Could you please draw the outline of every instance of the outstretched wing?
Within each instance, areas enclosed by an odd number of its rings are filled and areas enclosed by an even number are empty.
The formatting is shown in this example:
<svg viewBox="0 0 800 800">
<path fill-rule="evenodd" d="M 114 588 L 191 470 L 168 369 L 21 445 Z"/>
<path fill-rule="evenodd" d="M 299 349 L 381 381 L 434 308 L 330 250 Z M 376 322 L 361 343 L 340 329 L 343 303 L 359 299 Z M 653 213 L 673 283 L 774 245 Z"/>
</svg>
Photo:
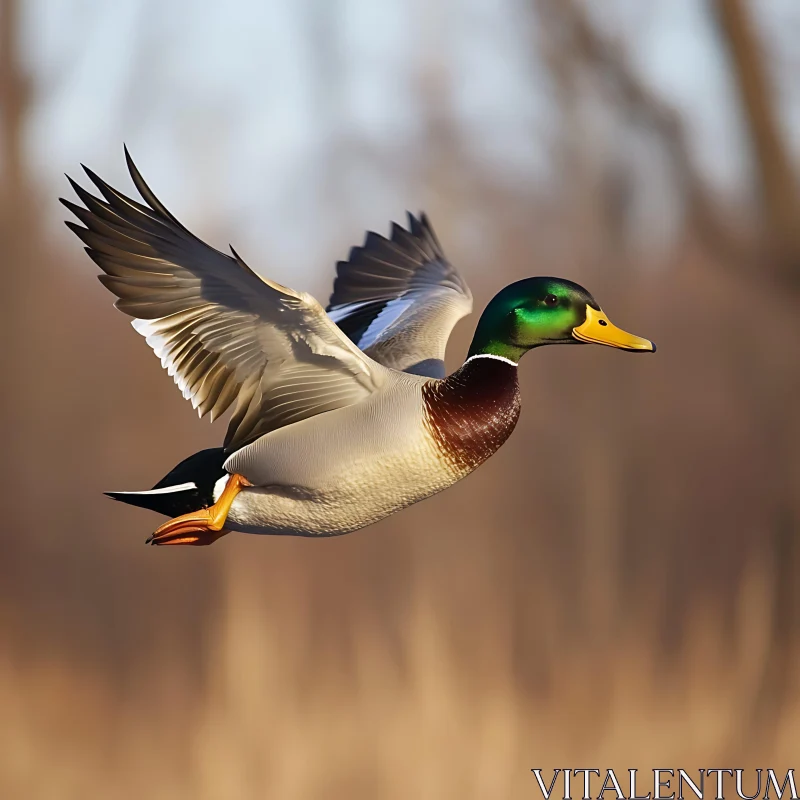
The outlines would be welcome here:
<svg viewBox="0 0 800 800">
<path fill-rule="evenodd" d="M 374 232 L 368 232 L 363 246 L 351 248 L 348 260 L 337 263 L 337 276 L 327 310 L 328 314 L 351 339 L 374 360 L 395 369 L 433 377 L 445 377 L 444 358 L 447 341 L 456 322 L 472 311 L 472 295 L 461 275 L 447 260 L 425 214 L 417 218 L 408 213 L 409 230 L 393 223 L 390 240 Z"/>
<path fill-rule="evenodd" d="M 362 401 L 380 386 L 384 371 L 354 346 L 330 320 L 315 299 L 256 275 L 232 249 L 233 257 L 215 250 L 190 233 L 157 199 L 142 178 L 125 149 L 127 165 L 135 186 L 148 206 L 125 197 L 85 167 L 86 173 L 102 195 L 102 201 L 69 179 L 85 208 L 62 199 L 62 203 L 84 224 L 66 223 L 87 246 L 86 251 L 104 272 L 99 278 L 118 298 L 115 306 L 135 319 L 132 326 L 142 334 L 198 413 L 216 418 L 237 401 L 224 444 L 229 452 L 272 430 L 323 412 Z"/>
</svg>

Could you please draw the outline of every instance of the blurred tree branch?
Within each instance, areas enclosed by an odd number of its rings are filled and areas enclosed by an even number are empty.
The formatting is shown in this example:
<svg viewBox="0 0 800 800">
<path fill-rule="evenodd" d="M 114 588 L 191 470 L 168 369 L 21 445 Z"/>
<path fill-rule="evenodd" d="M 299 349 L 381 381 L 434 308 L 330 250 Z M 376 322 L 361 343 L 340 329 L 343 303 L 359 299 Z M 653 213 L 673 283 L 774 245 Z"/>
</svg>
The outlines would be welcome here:
<svg viewBox="0 0 800 800">
<path fill-rule="evenodd" d="M 752 261 L 753 249 L 747 240 L 726 221 L 693 162 L 686 128 L 680 114 L 652 90 L 632 66 L 622 46 L 599 32 L 591 23 L 583 6 L 573 0 L 541 0 L 550 15 L 558 19 L 566 34 L 570 58 L 599 72 L 607 81 L 632 118 L 640 120 L 655 132 L 667 150 L 675 167 L 675 177 L 685 199 L 687 220 L 700 239 L 730 265 L 744 266 Z M 762 243 L 775 266 L 770 276 L 796 290 L 800 276 L 800 198 L 796 176 L 769 85 L 762 53 L 744 0 L 713 0 L 719 21 L 723 42 L 729 53 L 742 106 L 743 122 L 749 133 L 756 166 L 756 178 L 764 200 L 762 228 L 767 240 Z"/>
<path fill-rule="evenodd" d="M 798 179 L 780 122 L 775 96 L 770 86 L 764 56 L 747 4 L 742 0 L 712 0 L 723 43 L 732 66 L 740 102 L 743 123 L 749 135 L 756 167 L 756 179 L 762 202 L 761 218 L 764 249 L 768 255 L 772 273 L 796 293 L 800 288 L 800 195 Z M 784 484 L 782 506 L 772 528 L 774 543 L 772 578 L 774 615 L 772 621 L 771 639 L 773 643 L 764 667 L 760 688 L 754 699 L 751 717 L 761 736 L 773 735 L 771 721 L 785 696 L 789 682 L 792 651 L 791 636 L 797 629 L 797 614 L 800 609 L 800 594 L 795 577 L 800 558 L 798 535 L 800 528 L 800 508 L 797 491 L 800 484 L 800 462 L 795 404 L 780 392 L 777 400 L 785 413 L 777 415 L 779 435 L 784 435 L 785 460 L 781 471 Z"/>
<path fill-rule="evenodd" d="M 0 226 L 9 228 L 7 239 L 12 238 L 18 222 L 27 205 L 29 187 L 25 176 L 22 139 L 24 118 L 30 94 L 29 84 L 21 68 L 17 52 L 18 4 L 16 0 L 0 0 L 0 106 L 2 110 L 0 117 L 0 146 L 2 150 L 3 179 L 0 184 Z"/>
<path fill-rule="evenodd" d="M 762 51 L 746 3 L 741 0 L 714 0 L 714 7 L 722 35 L 722 40 L 731 61 L 742 110 L 743 123 L 749 133 L 757 170 L 757 179 L 764 205 L 763 212 L 764 231 L 767 237 L 767 245 L 783 275 L 797 285 L 800 277 L 800 198 L 791 157 L 780 124 L 774 97 L 770 87 Z"/>
<path fill-rule="evenodd" d="M 0 167 L 2 171 L 0 182 L 0 250 L 3 259 L 5 288 L 0 299 L 0 313 L 8 339 L 15 342 L 15 346 L 4 349 L 0 368 L 27 387 L 33 384 L 36 360 L 30 355 L 30 305 L 36 282 L 35 251 L 40 242 L 35 234 L 34 197 L 24 155 L 24 125 L 32 93 L 30 83 L 22 67 L 19 50 L 19 16 L 22 4 L 15 0 L 0 0 Z M 18 422 L 26 400 L 21 393 L 5 391 L 0 400 L 0 413 L 4 419 L 13 420 L 13 429 L 6 436 L 4 442 L 5 457 L 0 468 L 0 477 L 9 492 L 21 503 L 29 502 L 28 490 L 18 477 L 25 445 Z"/>
<path fill-rule="evenodd" d="M 638 120 L 655 134 L 666 150 L 674 167 L 674 177 L 685 204 L 684 213 L 686 222 L 705 245 L 730 263 L 742 263 L 748 250 L 746 239 L 724 219 L 717 202 L 699 174 L 691 156 L 688 133 L 680 114 L 648 85 L 636 71 L 621 44 L 601 34 L 589 20 L 585 8 L 574 0 L 539 0 L 540 9 L 564 32 L 563 40 L 568 52 L 559 56 L 602 76 L 630 118 Z"/>
</svg>

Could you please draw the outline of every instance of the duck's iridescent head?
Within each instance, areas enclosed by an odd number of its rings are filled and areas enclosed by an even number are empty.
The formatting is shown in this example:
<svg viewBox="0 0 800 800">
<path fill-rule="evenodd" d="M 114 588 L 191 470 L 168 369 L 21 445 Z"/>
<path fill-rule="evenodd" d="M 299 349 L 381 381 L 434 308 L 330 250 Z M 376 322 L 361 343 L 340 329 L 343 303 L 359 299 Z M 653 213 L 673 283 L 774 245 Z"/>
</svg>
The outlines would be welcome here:
<svg viewBox="0 0 800 800">
<path fill-rule="evenodd" d="M 485 310 L 479 322 L 470 350 L 470 355 L 489 354 L 501 356 L 516 362 L 526 352 L 535 347 L 551 344 L 595 343 L 635 352 L 654 352 L 656 348 L 653 342 L 625 332 L 612 324 L 588 291 L 576 283 L 563 279 L 548 277 L 536 277 L 519 281 L 506 287 L 494 297 Z"/>
</svg>

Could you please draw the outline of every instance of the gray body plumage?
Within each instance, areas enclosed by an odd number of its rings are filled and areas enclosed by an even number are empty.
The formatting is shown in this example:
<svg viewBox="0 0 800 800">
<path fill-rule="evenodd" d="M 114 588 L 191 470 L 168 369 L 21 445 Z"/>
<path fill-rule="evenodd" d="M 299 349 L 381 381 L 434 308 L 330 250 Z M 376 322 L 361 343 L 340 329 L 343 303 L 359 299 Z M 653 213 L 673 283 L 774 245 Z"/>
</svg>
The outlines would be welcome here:
<svg viewBox="0 0 800 800">
<path fill-rule="evenodd" d="M 227 520 L 229 529 L 255 533 L 288 533 L 306 535 L 337 535 L 361 528 L 448 487 L 462 476 L 441 460 L 425 424 L 422 388 L 427 379 L 395 372 L 388 387 L 360 403 L 320 415 L 267 434 L 233 454 L 224 465 L 227 471 L 244 475 L 257 487 L 243 490 L 234 501 Z"/>
</svg>

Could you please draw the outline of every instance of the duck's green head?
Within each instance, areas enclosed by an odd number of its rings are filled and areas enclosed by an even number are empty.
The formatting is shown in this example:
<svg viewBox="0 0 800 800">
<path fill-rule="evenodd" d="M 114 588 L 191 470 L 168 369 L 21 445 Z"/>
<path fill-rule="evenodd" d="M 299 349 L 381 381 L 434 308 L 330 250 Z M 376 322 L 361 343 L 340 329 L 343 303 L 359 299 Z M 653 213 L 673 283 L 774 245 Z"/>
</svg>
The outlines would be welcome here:
<svg viewBox="0 0 800 800">
<path fill-rule="evenodd" d="M 549 277 L 537 277 L 519 281 L 508 286 L 495 296 L 482 314 L 468 355 L 487 354 L 499 356 L 518 362 L 523 354 L 534 347 L 551 344 L 595 343 L 635 352 L 654 352 L 656 348 L 653 342 L 625 332 L 613 325 L 587 290 L 572 281 Z"/>
</svg>

